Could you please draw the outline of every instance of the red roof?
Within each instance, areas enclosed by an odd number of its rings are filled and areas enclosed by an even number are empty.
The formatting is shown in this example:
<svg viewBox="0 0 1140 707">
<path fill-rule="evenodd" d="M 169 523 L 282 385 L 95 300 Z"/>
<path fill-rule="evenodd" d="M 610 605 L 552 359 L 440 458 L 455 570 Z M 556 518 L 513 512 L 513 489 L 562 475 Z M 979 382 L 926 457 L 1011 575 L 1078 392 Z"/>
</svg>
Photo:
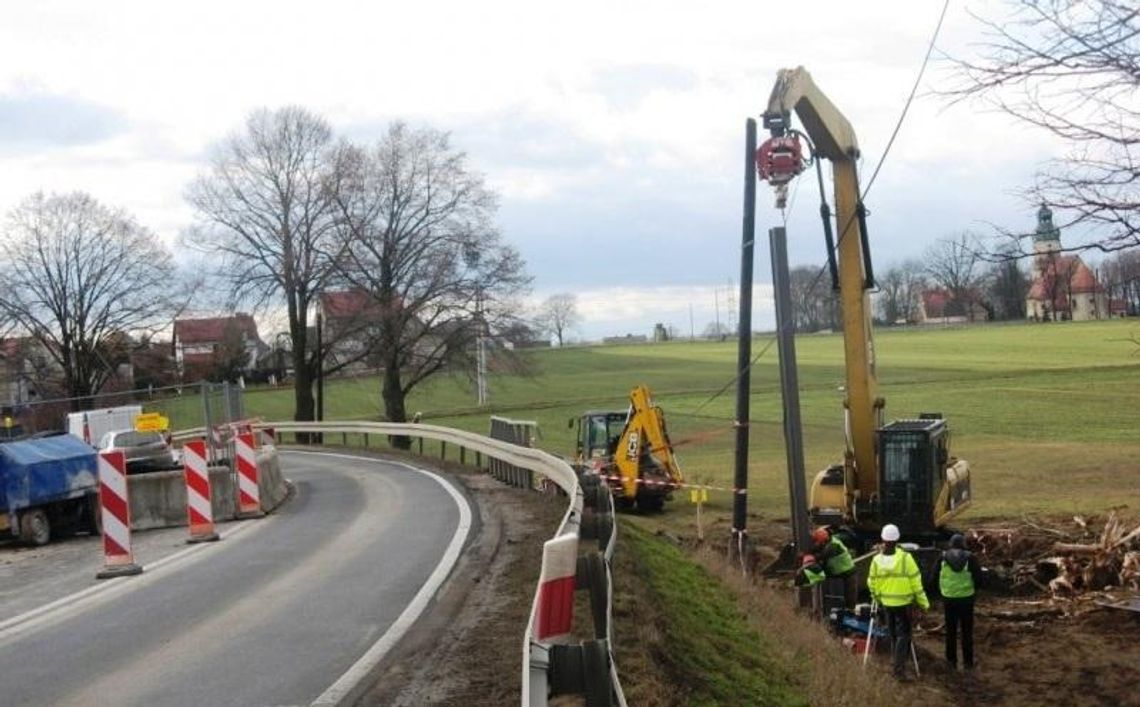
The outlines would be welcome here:
<svg viewBox="0 0 1140 707">
<path fill-rule="evenodd" d="M 942 289 L 922 291 L 923 309 L 925 316 L 929 319 L 944 318 L 946 307 L 953 299 L 949 291 Z"/>
<path fill-rule="evenodd" d="M 345 318 L 358 316 L 366 312 L 374 306 L 374 302 L 366 291 L 359 289 L 346 290 L 348 291 L 330 292 L 323 292 L 320 296 L 320 306 L 325 317 L 329 319 Z"/>
<path fill-rule="evenodd" d="M 1044 263 L 1044 267 L 1040 275 L 1034 279 L 1027 296 L 1028 300 L 1047 301 L 1051 291 L 1054 300 L 1052 308 L 1055 312 L 1070 312 L 1069 296 L 1075 294 L 1099 293 L 1104 291 L 1092 270 L 1077 256 L 1067 256 L 1060 255 L 1049 257 Z M 1064 278 L 1068 278 L 1068 287 L 1064 286 Z"/>
<path fill-rule="evenodd" d="M 250 315 L 245 313 L 238 313 L 233 316 L 197 319 L 188 319 L 176 320 L 174 324 L 174 338 L 180 345 L 222 342 L 227 332 L 235 328 L 240 332 L 255 340 L 259 340 L 256 323 Z"/>
</svg>

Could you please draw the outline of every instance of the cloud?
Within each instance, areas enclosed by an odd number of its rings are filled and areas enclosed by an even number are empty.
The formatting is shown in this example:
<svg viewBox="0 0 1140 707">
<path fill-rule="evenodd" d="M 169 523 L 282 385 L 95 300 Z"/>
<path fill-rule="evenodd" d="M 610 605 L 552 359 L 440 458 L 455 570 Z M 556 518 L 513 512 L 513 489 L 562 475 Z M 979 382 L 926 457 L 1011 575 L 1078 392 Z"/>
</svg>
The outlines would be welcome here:
<svg viewBox="0 0 1140 707">
<path fill-rule="evenodd" d="M 18 91 L 0 96 L 0 149 L 21 150 L 48 147 L 72 147 L 99 143 L 128 131 L 129 122 L 123 114 L 105 106 L 76 96 L 35 91 Z"/>
</svg>

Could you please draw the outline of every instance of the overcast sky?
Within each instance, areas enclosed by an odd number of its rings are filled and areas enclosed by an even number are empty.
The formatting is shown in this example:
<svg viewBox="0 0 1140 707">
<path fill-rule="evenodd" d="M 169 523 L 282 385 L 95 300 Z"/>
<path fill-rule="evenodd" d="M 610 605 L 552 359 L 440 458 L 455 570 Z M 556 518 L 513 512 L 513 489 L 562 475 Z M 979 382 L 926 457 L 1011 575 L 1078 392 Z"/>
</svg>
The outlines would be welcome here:
<svg viewBox="0 0 1140 707">
<path fill-rule="evenodd" d="M 670 324 L 683 333 L 700 330 L 735 304 L 739 265 L 744 121 L 762 111 L 778 68 L 803 65 L 853 124 L 862 146 L 865 177 L 879 160 L 915 76 L 942 5 L 941 1 L 677 3 L 645 2 L 194 2 L 46 2 L 6 4 L 0 30 L 0 206 L 4 213 L 33 191 L 85 190 L 107 204 L 124 207 L 171 244 L 192 217 L 183 199 L 184 187 L 203 167 L 206 152 L 256 108 L 300 104 L 326 117 L 343 135 L 371 141 L 393 118 L 446 130 L 502 196 L 499 220 L 505 238 L 520 249 L 534 278 L 533 301 L 556 292 L 576 292 L 585 321 L 572 335 L 577 338 L 651 331 L 654 321 Z M 989 223 L 1029 230 L 1035 211 L 1017 196 L 1043 161 L 1060 154 L 1059 145 L 1000 116 L 926 97 L 916 101 L 866 204 L 877 270 L 918 255 L 935 240 L 966 230 L 986 231 Z M 794 192 L 788 223 L 792 265 L 824 262 L 815 180 L 806 175 Z M 966 55 L 982 37 L 965 4 L 953 1 L 938 45 L 952 54 Z M 772 325 L 766 238 L 757 247 L 756 327 Z M 781 220 L 762 184 L 756 225 L 761 236 Z M 949 79 L 943 62 L 932 62 L 923 85 L 926 92 Z"/>
</svg>

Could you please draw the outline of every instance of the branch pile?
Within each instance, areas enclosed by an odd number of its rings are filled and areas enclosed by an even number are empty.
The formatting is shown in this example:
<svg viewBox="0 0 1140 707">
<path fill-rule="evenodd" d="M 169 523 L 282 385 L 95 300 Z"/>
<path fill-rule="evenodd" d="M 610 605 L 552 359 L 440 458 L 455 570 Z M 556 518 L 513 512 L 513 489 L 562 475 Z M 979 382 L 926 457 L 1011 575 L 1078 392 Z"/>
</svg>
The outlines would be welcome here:
<svg viewBox="0 0 1140 707">
<path fill-rule="evenodd" d="M 983 564 L 1008 581 L 1011 589 L 1048 592 L 1053 597 L 1070 597 L 1085 592 L 1117 588 L 1140 592 L 1140 524 L 1130 530 L 1113 511 L 1098 534 L 1090 526 L 1087 520 L 1079 516 L 1072 518 L 1076 527 L 1065 530 L 1047 527 L 1026 519 L 1020 527 L 1011 528 L 974 530 L 969 533 L 970 545 L 978 554 Z"/>
</svg>

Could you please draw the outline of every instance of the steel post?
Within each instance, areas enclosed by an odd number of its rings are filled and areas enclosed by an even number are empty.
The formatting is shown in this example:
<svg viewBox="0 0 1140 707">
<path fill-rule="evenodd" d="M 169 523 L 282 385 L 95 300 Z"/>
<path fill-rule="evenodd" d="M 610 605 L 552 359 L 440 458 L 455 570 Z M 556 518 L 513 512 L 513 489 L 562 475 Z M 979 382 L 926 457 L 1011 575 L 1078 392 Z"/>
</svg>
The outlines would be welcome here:
<svg viewBox="0 0 1140 707">
<path fill-rule="evenodd" d="M 749 118 L 746 123 L 745 173 L 740 290 L 740 307 L 738 333 L 738 371 L 735 428 L 736 428 L 733 507 L 733 543 L 743 560 L 747 537 L 748 448 L 749 442 L 752 290 L 755 231 L 755 210 L 756 188 L 755 154 L 757 143 L 757 125 L 754 119 Z"/>
</svg>

